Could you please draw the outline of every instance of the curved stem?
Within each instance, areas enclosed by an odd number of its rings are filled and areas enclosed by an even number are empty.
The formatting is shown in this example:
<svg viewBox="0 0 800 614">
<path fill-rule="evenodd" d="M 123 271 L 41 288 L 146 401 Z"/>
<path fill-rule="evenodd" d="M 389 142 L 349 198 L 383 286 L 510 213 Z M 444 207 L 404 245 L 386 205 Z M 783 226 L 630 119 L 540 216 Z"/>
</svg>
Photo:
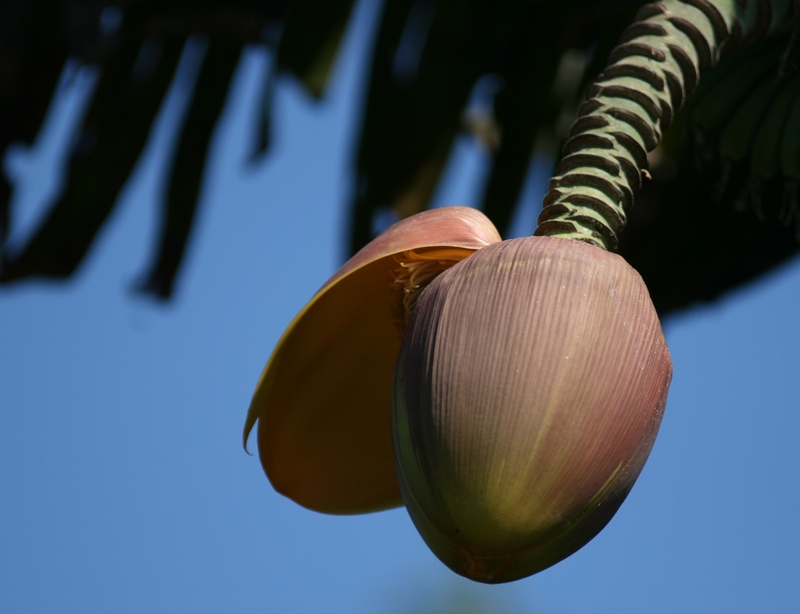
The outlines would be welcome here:
<svg viewBox="0 0 800 614">
<path fill-rule="evenodd" d="M 591 86 L 574 122 L 546 196 L 535 234 L 582 240 L 612 251 L 616 249 L 618 235 L 623 229 L 643 172 L 647 167 L 647 153 L 658 145 L 662 135 L 699 80 L 701 73 L 716 64 L 721 56 L 738 45 L 755 42 L 784 23 L 790 14 L 792 0 L 666 0 L 643 6 L 637 14 L 635 22 L 624 31 L 620 44 L 610 54 L 608 67 Z"/>
</svg>

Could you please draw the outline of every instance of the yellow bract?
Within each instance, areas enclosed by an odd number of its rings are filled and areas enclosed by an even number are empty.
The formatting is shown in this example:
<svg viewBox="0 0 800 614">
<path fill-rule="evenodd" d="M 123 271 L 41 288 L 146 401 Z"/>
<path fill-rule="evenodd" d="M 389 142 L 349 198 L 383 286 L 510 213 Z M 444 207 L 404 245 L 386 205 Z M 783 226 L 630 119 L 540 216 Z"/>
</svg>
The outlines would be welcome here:
<svg viewBox="0 0 800 614">
<path fill-rule="evenodd" d="M 364 513 L 402 505 L 392 455 L 390 425 L 391 385 L 400 339 L 394 324 L 393 307 L 404 291 L 394 283 L 393 270 L 399 266 L 394 257 L 408 251 L 425 252 L 433 248 L 447 248 L 448 258 L 459 254 L 462 258 L 500 238 L 492 223 L 477 210 L 463 207 L 449 207 L 427 211 L 395 224 L 348 261 L 320 290 L 291 323 L 277 345 L 262 374 L 251 403 L 244 430 L 244 442 L 258 420 L 258 448 L 263 468 L 276 490 L 304 506 L 317 511 L 338 514 Z"/>
</svg>

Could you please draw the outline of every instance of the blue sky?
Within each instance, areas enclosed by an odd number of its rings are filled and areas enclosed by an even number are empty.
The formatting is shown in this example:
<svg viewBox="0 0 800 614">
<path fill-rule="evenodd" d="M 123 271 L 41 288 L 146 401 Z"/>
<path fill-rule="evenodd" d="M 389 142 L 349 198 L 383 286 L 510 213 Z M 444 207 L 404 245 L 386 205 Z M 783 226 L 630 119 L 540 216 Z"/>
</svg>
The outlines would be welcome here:
<svg viewBox="0 0 800 614">
<path fill-rule="evenodd" d="M 314 106 L 292 82 L 282 83 L 276 102 L 275 149 L 264 163 L 246 166 L 250 122 L 256 111 L 255 79 L 266 58 L 248 53 L 216 138 L 198 226 L 174 303 L 162 306 L 132 294 L 129 288 L 144 269 L 155 234 L 155 198 L 161 188 L 157 162 L 169 146 L 176 91 L 122 204 L 74 281 L 68 284 L 28 283 L 0 291 L 0 388 L 3 423 L 0 440 L 0 612 L 522 612 L 553 613 L 795 612 L 800 604 L 800 476 L 800 317 L 800 262 L 795 262 L 713 306 L 700 308 L 664 323 L 676 370 L 664 421 L 649 463 L 620 512 L 597 538 L 571 558 L 529 579 L 502 586 L 480 586 L 454 575 L 428 551 L 403 509 L 358 517 L 332 517 L 309 512 L 272 491 L 257 461 L 240 448 L 241 429 L 252 390 L 275 342 L 292 317 L 342 262 L 349 157 L 359 91 L 354 78 L 364 59 L 364 36 L 351 36 L 327 100 Z M 16 204 L 15 237 L 23 236 L 37 217 L 47 190 L 58 189 L 54 155 L 70 139 L 63 120 L 79 110 L 77 88 L 67 91 L 39 148 L 10 155 L 4 168 L 24 183 Z M 464 141 L 437 200 L 438 204 L 471 204 L 470 189 L 480 171 L 481 154 Z M 532 187 L 518 229 L 530 229 L 542 196 Z"/>
</svg>

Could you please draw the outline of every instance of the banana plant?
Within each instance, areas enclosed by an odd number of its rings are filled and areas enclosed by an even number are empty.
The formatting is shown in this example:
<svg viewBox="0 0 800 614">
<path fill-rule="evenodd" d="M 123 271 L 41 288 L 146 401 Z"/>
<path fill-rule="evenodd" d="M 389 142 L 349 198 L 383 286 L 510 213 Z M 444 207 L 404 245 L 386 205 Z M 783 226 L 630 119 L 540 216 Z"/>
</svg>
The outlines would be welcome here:
<svg viewBox="0 0 800 614">
<path fill-rule="evenodd" d="M 308 508 L 331 513 L 362 513 L 404 504 L 421 536 L 436 555 L 455 572 L 476 581 L 493 583 L 517 580 L 547 568 L 579 550 L 608 523 L 631 490 L 653 446 L 666 404 L 673 367 L 656 311 L 642 277 L 616 253 L 642 182 L 648 180 L 648 159 L 702 78 L 725 57 L 749 64 L 765 80 L 741 108 L 726 98 L 715 105 L 700 97 L 693 110 L 709 130 L 725 121 L 721 142 L 725 154 L 742 156 L 754 146 L 757 169 L 792 171 L 797 155 L 797 136 L 775 128 L 788 121 L 797 97 L 796 84 L 784 82 L 797 26 L 789 0 L 666 0 L 641 7 L 578 110 L 533 237 L 502 241 L 490 222 L 475 211 L 446 208 L 415 215 L 393 226 L 357 254 L 319 292 L 288 328 L 262 374 L 248 413 L 243 440 L 257 423 L 261 463 L 276 489 Z M 739 68 L 736 74 L 718 72 L 708 91 L 736 87 L 751 93 Z M 367 373 L 362 382 L 344 374 Z M 768 107 L 780 117 L 762 116 Z M 720 119 L 726 106 L 731 120 Z"/>
</svg>

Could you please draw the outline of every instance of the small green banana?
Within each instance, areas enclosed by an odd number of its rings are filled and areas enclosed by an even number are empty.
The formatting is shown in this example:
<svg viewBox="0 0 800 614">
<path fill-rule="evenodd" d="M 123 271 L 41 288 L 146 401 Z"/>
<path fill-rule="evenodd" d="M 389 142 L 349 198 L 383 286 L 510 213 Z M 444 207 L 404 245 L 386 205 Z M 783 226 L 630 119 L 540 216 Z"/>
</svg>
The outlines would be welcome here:
<svg viewBox="0 0 800 614">
<path fill-rule="evenodd" d="M 780 167 L 783 174 L 796 180 L 800 180 L 800 92 L 793 99 L 789 113 L 780 147 Z"/>
<path fill-rule="evenodd" d="M 780 90 L 775 96 L 765 114 L 752 149 L 752 170 L 764 179 L 772 179 L 780 169 L 780 153 L 782 142 L 790 116 L 792 105 L 800 90 L 800 75 L 794 74 L 780 84 Z"/>
<path fill-rule="evenodd" d="M 743 98 L 749 94 L 754 87 L 770 73 L 775 74 L 779 63 L 781 46 L 769 40 L 768 43 L 737 52 L 724 61 L 713 71 L 709 71 L 708 77 L 704 76 L 695 93 L 695 102 L 691 107 L 689 112 L 693 121 L 709 132 L 721 127 L 741 105 Z"/>
<path fill-rule="evenodd" d="M 740 104 L 731 119 L 727 123 L 722 134 L 720 144 L 720 154 L 734 161 L 744 159 L 747 154 L 760 127 L 766 111 L 780 86 L 777 79 L 777 71 L 763 76 L 758 84 Z"/>
</svg>

